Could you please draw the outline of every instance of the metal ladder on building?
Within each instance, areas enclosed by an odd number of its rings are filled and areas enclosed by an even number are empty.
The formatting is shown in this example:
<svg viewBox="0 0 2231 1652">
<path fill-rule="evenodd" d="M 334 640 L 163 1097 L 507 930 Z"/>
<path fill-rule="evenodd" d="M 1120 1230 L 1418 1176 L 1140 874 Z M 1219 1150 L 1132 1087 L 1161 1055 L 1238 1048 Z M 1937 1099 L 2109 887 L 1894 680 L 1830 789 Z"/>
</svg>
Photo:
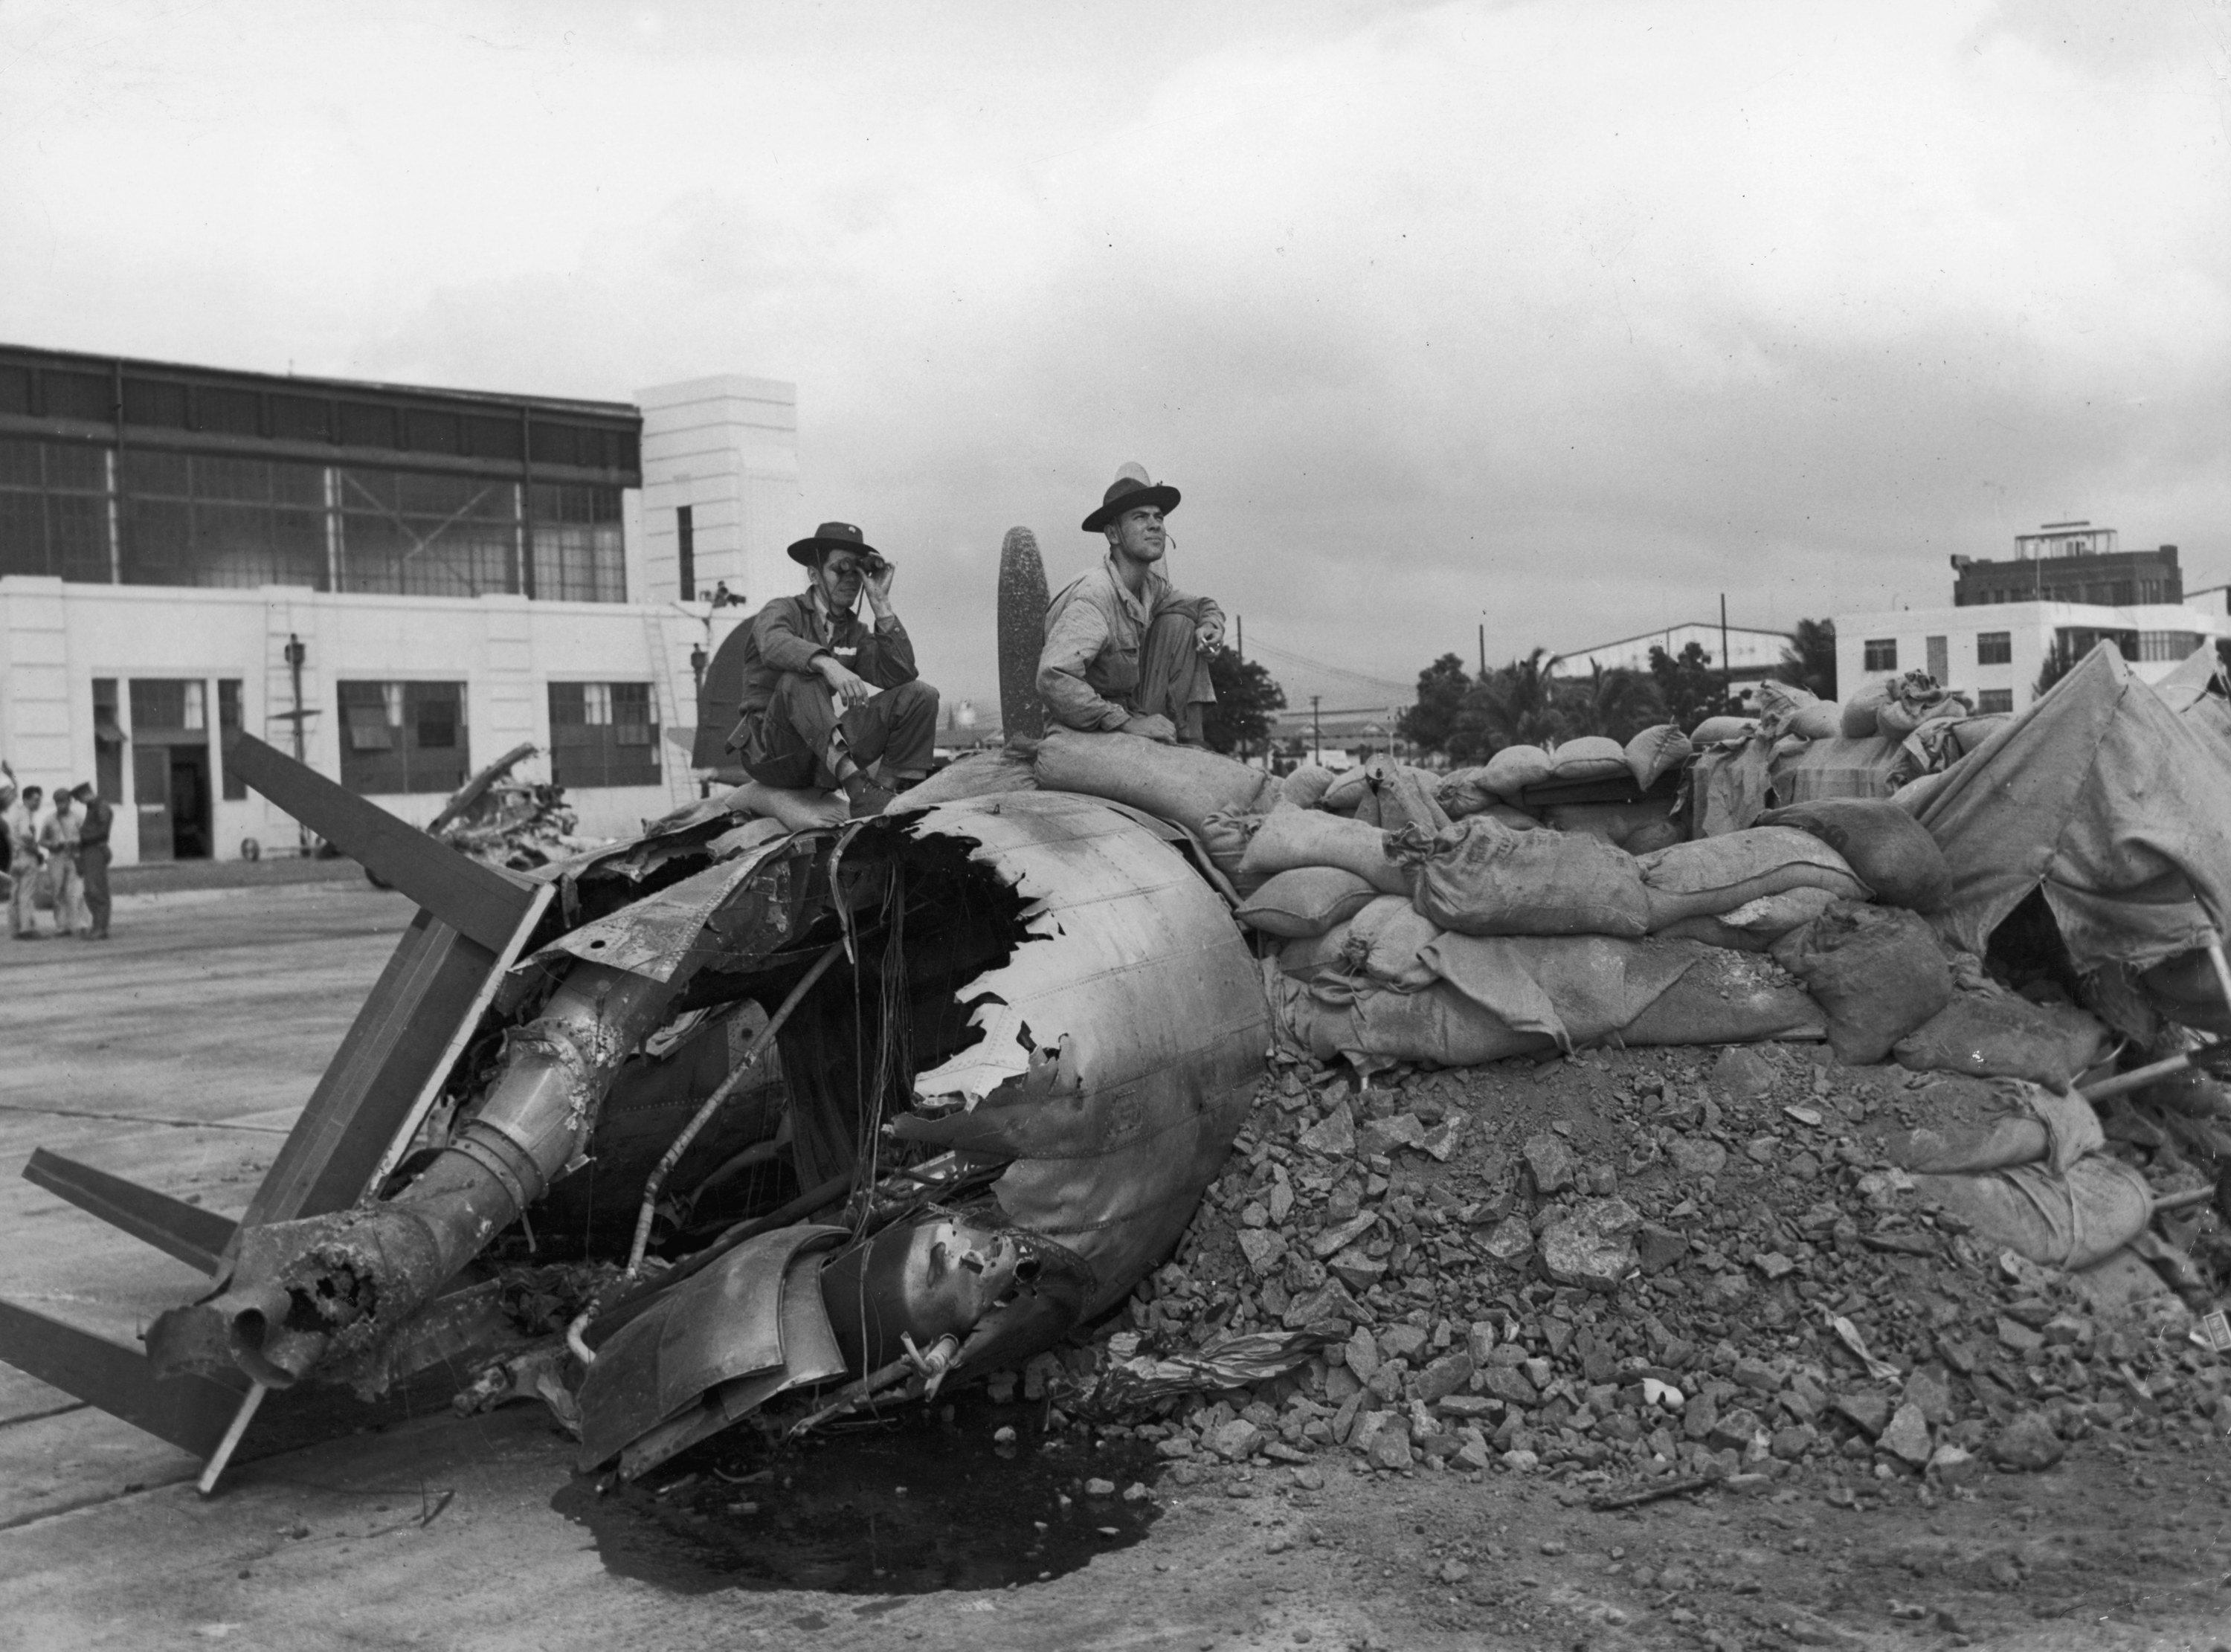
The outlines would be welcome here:
<svg viewBox="0 0 2231 1652">
<path fill-rule="evenodd" d="M 682 727 L 674 684 L 672 653 L 664 628 L 664 610 L 647 608 L 644 614 L 648 656 L 652 673 L 654 697 L 660 726 L 657 745 L 659 761 L 670 804 L 679 808 L 693 797 L 689 754 L 669 739 L 669 732 Z"/>
</svg>

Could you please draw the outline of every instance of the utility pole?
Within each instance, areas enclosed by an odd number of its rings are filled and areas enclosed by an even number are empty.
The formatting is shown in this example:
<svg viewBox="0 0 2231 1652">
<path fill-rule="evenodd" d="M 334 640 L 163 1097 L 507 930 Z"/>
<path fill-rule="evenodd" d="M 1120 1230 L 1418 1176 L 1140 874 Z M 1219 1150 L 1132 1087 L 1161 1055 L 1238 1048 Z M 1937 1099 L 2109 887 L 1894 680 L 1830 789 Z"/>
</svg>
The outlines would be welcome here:
<svg viewBox="0 0 2231 1652">
<path fill-rule="evenodd" d="M 1719 597 L 1723 685 L 1723 700 L 1731 704 L 1733 700 L 1731 679 L 1732 663 L 1729 648 L 1729 633 L 1725 596 L 1723 591 Z"/>
<path fill-rule="evenodd" d="M 1320 695 L 1312 694 L 1311 700 L 1313 737 L 1313 761 L 1322 764 L 1322 733 L 1319 715 Z"/>
<path fill-rule="evenodd" d="M 1479 675 L 1483 682 L 1487 677 L 1487 668 L 1484 647 L 1484 626 L 1483 622 L 1478 627 L 1478 646 Z"/>
<path fill-rule="evenodd" d="M 297 635 L 290 632 L 284 651 L 284 657 L 289 668 L 292 688 L 292 739 L 293 756 L 298 764 L 304 763 L 306 752 L 305 714 L 303 707 L 302 674 L 307 650 Z M 306 856 L 310 852 L 310 834 L 307 827 L 298 823 L 298 841 L 301 852 Z"/>
</svg>

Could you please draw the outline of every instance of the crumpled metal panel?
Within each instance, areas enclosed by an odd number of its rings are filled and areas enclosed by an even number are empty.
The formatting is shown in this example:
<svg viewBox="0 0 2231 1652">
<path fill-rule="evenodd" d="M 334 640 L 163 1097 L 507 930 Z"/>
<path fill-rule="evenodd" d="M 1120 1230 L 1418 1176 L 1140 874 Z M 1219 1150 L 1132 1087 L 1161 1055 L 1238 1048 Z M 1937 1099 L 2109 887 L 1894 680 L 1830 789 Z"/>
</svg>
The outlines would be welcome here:
<svg viewBox="0 0 2231 1652">
<path fill-rule="evenodd" d="M 817 1291 L 811 1294 L 809 1319 L 819 1315 L 818 1326 L 797 1324 L 803 1304 L 788 1305 L 784 1283 L 794 1261 L 845 1236 L 844 1228 L 802 1224 L 758 1236 L 659 1296 L 599 1347 L 580 1391 L 583 1429 L 581 1459 L 585 1465 L 602 1462 L 658 1423 L 678 1414 L 719 1384 L 785 1368 L 787 1340 L 806 1333 L 802 1355 L 823 1366 L 817 1377 L 843 1369 Z"/>
<path fill-rule="evenodd" d="M 708 924 L 740 885 L 787 847 L 787 836 L 766 838 L 760 842 L 743 841 L 739 858 L 720 861 L 599 920 L 568 932 L 534 955 L 533 962 L 546 962 L 565 955 L 663 982 L 671 979 L 701 940 Z"/>
<path fill-rule="evenodd" d="M 1096 1286 L 1082 1311 L 1089 1317 L 1115 1302 L 1169 1249 L 1228 1152 L 1264 1066 L 1270 1018 L 1255 960 L 1222 900 L 1168 844 L 1118 810 L 1080 794 L 1018 793 L 937 806 L 908 823 L 915 836 L 947 834 L 975 842 L 973 854 L 1031 902 L 1025 919 L 1029 936 L 1004 966 L 979 978 L 960 996 L 991 995 L 972 1017 L 985 1038 L 915 1081 L 916 1095 L 944 1115 L 897 1120 L 896 1133 L 911 1139 L 1013 1156 L 993 1191 L 1015 1226 L 1056 1241 L 1091 1268 Z"/>
</svg>

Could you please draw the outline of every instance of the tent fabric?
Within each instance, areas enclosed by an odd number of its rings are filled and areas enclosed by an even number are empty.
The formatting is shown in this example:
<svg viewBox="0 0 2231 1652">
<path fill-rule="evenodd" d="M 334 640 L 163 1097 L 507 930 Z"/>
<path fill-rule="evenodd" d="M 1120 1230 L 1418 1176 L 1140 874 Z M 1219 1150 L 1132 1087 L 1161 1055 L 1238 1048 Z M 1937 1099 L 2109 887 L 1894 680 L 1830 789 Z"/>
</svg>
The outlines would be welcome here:
<svg viewBox="0 0 2231 1652">
<path fill-rule="evenodd" d="M 2076 968 L 2089 974 L 2118 963 L 2140 968 L 2206 943 L 2231 920 L 2231 755 L 2137 678 L 2111 644 L 2100 644 L 2053 688 L 1956 766 L 1903 788 L 1898 797 L 1935 836 L 1953 873 L 1953 893 L 1932 920 L 1947 940 L 1980 956 L 1994 930 L 2032 890 L 2041 887 Z"/>
<path fill-rule="evenodd" d="M 2206 730 L 2212 737 L 2231 742 L 2231 699 L 2228 699 L 2224 667 L 2213 639 L 2183 660 L 2177 668 L 2154 687 L 2154 692 L 2176 713 L 2190 724 Z"/>
</svg>

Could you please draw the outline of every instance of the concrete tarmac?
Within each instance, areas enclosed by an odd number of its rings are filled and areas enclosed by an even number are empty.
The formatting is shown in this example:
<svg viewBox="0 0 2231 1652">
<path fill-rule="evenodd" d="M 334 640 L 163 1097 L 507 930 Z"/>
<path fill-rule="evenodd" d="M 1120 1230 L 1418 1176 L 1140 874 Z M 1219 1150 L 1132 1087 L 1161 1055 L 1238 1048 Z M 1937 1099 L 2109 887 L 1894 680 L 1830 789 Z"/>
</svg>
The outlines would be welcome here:
<svg viewBox="0 0 2231 1652">
<path fill-rule="evenodd" d="M 1203 1579 L 1240 1565 L 1262 1571 L 1230 1589 L 1174 1587 L 1175 1548 L 1140 1543 L 1037 1587 L 862 1596 L 799 1589 L 663 1586 L 615 1569 L 598 1537 L 558 1507 L 585 1494 L 566 1442 L 538 1404 L 466 1419 L 443 1410 L 414 1421 L 236 1465 L 214 1498 L 197 1494 L 192 1458 L 55 1390 L 0 1365 L 0 1648 L 571 1648 L 967 1646 L 971 1649 L 1242 1645 L 1232 1634 L 1264 1618 L 1264 1588 L 1293 1577 L 1295 1556 L 1210 1543 Z M 36 1145 L 236 1216 L 265 1169 L 411 914 L 404 899 L 345 880 L 120 898 L 112 940 L 0 943 L 0 1295 L 126 1342 L 156 1313 L 207 1288 L 202 1277 L 16 1177 Z M 1198 1511 L 1163 1510 L 1157 1540 L 1176 1540 L 1192 1525 L 1248 1524 L 1206 1497 Z M 1324 1607 L 1299 1603 L 1279 1616 L 1280 1643 L 1312 1623 L 1336 1645 Z"/>
</svg>

